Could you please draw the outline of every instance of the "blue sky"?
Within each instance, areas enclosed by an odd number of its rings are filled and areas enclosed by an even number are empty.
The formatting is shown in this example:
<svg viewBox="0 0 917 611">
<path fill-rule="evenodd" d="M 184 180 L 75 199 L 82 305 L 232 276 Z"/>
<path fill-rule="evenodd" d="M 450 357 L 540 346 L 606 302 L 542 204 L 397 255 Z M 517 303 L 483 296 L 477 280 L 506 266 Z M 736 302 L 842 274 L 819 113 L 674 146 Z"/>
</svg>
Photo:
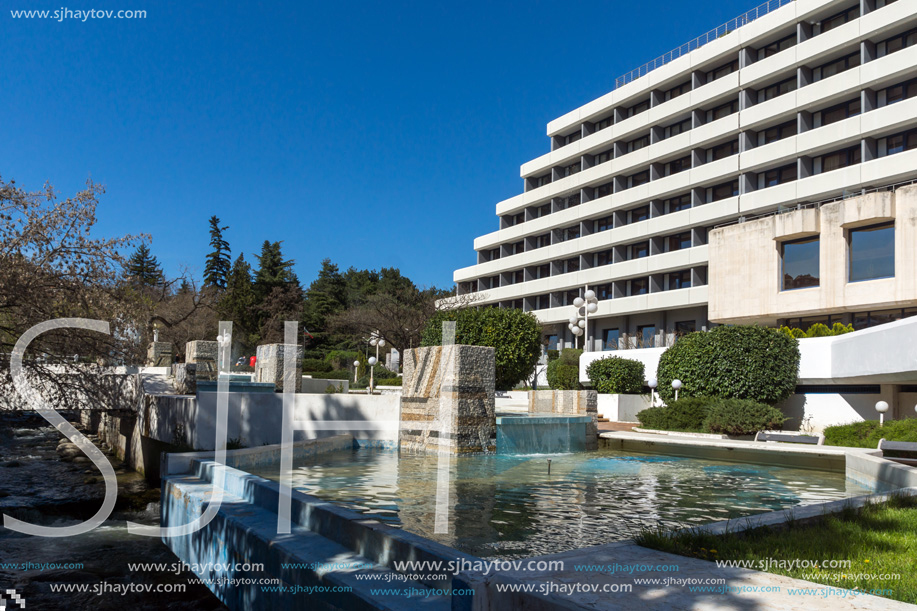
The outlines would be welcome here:
<svg viewBox="0 0 917 611">
<path fill-rule="evenodd" d="M 519 165 L 548 151 L 547 122 L 611 90 L 615 77 L 752 8 L 755 1 L 721 0 L 705 2 L 540 1 L 496 2 L 321 2 L 208 3 L 95 0 L 86 6 L 2 0 L 0 108 L 3 143 L 0 147 L 0 176 L 33 190 L 49 180 L 64 196 L 76 192 L 89 177 L 107 187 L 98 212 L 98 234 L 151 233 L 153 251 L 171 276 L 186 266 L 199 278 L 208 249 L 207 220 L 214 213 L 222 219 L 235 257 L 241 250 L 252 263 L 264 240 L 281 240 L 304 286 L 314 278 L 323 258 L 329 257 L 344 269 L 394 266 L 421 285 L 452 286 L 452 270 L 474 264 L 473 239 L 498 227 L 493 205 L 522 191 Z M 145 9 L 145 20 L 13 20 L 10 9 L 60 9 Z"/>
</svg>

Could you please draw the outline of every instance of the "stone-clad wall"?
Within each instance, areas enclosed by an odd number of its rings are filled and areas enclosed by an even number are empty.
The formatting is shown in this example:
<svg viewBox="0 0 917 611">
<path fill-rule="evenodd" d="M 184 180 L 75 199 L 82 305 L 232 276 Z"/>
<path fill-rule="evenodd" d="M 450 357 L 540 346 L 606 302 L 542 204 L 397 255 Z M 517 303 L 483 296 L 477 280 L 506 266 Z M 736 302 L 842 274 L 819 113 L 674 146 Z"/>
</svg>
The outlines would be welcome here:
<svg viewBox="0 0 917 611">
<path fill-rule="evenodd" d="M 218 345 L 217 341 L 197 340 L 186 343 L 185 354 L 185 363 L 196 363 L 195 372 L 196 380 L 216 380 L 218 372 Z"/>
<path fill-rule="evenodd" d="M 173 355 L 172 344 L 169 342 L 152 342 L 149 346 L 147 356 L 147 365 L 157 367 L 171 367 L 173 363 Z"/>
<path fill-rule="evenodd" d="M 256 350 L 255 382 L 269 382 L 274 383 L 276 392 L 284 392 L 284 344 L 268 344 L 258 346 Z M 303 347 L 296 345 L 296 359 L 293 377 L 295 392 L 300 392 L 302 385 L 302 359 Z"/>
<path fill-rule="evenodd" d="M 430 451 L 456 454 L 496 451 L 495 392 L 495 361 L 493 348 L 461 345 L 450 345 L 411 349 L 404 356 L 403 371 L 400 448 L 413 451 Z"/>
</svg>

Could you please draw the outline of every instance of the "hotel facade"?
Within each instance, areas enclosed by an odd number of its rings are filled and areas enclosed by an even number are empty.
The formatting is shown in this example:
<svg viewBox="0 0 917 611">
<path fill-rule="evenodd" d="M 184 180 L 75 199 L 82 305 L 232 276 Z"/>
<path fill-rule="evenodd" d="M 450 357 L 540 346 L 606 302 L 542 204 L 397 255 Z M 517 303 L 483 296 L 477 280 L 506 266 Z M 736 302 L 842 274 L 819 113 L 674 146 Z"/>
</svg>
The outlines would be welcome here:
<svg viewBox="0 0 917 611">
<path fill-rule="evenodd" d="M 681 334 L 719 324 L 756 322 L 806 327 L 815 322 L 845 322 L 861 329 L 917 314 L 917 187 L 909 185 L 917 179 L 917 2 L 910 0 L 774 0 L 617 80 L 615 90 L 547 124 L 550 152 L 521 166 L 523 192 L 496 205 L 499 228 L 474 240 L 477 263 L 453 273 L 460 295 L 475 294 L 478 304 L 520 308 L 534 313 L 543 324 L 550 349 L 578 345 L 592 351 L 665 347 Z M 587 285 L 599 299 L 583 336 L 576 338 L 567 326 Z"/>
</svg>

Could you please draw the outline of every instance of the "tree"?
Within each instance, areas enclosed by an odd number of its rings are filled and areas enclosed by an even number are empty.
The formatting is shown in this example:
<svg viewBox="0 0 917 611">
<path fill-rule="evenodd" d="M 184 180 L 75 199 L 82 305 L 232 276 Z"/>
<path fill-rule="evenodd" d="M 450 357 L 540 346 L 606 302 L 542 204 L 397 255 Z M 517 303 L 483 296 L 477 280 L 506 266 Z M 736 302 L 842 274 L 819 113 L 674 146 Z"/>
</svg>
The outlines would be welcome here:
<svg viewBox="0 0 917 611">
<path fill-rule="evenodd" d="M 255 302 L 250 265 L 245 261 L 244 254 L 240 253 L 233 265 L 228 275 L 226 288 L 221 297 L 218 308 L 221 315 L 234 323 L 234 337 L 242 338 L 245 343 L 251 344 L 251 336 L 256 330 L 256 319 L 254 310 Z"/>
<path fill-rule="evenodd" d="M 510 390 L 531 375 L 541 354 L 541 344 L 542 327 L 533 314 L 515 309 L 491 308 L 465 308 L 454 310 L 441 310 L 431 317 L 422 333 L 422 346 L 440 345 L 442 341 L 442 322 L 451 320 L 456 322 L 455 343 L 460 344 L 495 347 L 496 390 Z"/>
<path fill-rule="evenodd" d="M 253 290 L 257 301 L 261 302 L 270 294 L 275 287 L 283 288 L 294 283 L 298 286 L 298 279 L 292 270 L 293 260 L 284 261 L 281 249 L 281 242 L 271 242 L 267 240 L 263 243 L 261 253 L 258 257 L 259 266 L 255 274 Z"/>
<path fill-rule="evenodd" d="M 223 232 L 230 227 L 220 225 L 220 219 L 215 215 L 209 218 L 210 230 L 210 245 L 213 250 L 207 255 L 204 272 L 204 285 L 221 289 L 226 287 L 227 279 L 231 269 L 230 254 L 231 250 L 228 242 L 223 238 Z"/>
<path fill-rule="evenodd" d="M 333 264 L 330 259 L 324 259 L 317 278 L 310 285 L 306 291 L 303 309 L 303 323 L 308 330 L 316 339 L 317 343 L 327 343 L 329 338 L 329 319 L 345 310 L 347 303 L 347 287 L 346 282 L 337 265 Z"/>
<path fill-rule="evenodd" d="M 149 248 L 145 243 L 141 243 L 128 260 L 126 267 L 127 274 L 134 282 L 142 286 L 155 286 L 163 282 L 163 273 L 159 265 L 157 258 L 153 256 Z"/>
</svg>

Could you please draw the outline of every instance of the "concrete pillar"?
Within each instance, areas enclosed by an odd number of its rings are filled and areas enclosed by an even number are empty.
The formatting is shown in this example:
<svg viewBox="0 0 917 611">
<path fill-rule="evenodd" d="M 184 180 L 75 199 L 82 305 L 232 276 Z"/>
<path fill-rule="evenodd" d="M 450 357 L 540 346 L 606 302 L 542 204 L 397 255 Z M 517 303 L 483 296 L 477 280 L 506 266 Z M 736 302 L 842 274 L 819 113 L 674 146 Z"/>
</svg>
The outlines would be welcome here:
<svg viewBox="0 0 917 611">
<path fill-rule="evenodd" d="M 196 379 L 201 380 L 216 380 L 218 372 L 218 343 L 215 341 L 197 340 L 186 343 L 185 352 L 185 359 L 186 363 L 196 363 Z"/>
<path fill-rule="evenodd" d="M 861 91 L 861 113 L 866 113 L 878 109 L 877 95 L 877 91 L 867 88 Z"/>
<path fill-rule="evenodd" d="M 867 40 L 861 41 L 861 64 L 865 64 L 878 58 L 877 51 L 877 45 L 871 41 Z"/>
<path fill-rule="evenodd" d="M 739 68 L 742 69 L 749 66 L 754 63 L 757 57 L 757 50 L 750 47 L 745 47 L 739 51 Z"/>
<path fill-rule="evenodd" d="M 801 43 L 811 38 L 812 38 L 812 25 L 806 21 L 802 21 L 797 24 L 797 44 Z"/>
<path fill-rule="evenodd" d="M 147 354 L 147 366 L 158 367 L 167 367 L 171 368 L 174 359 L 172 343 L 168 342 L 163 342 L 155 341 L 150 343 Z"/>
</svg>

